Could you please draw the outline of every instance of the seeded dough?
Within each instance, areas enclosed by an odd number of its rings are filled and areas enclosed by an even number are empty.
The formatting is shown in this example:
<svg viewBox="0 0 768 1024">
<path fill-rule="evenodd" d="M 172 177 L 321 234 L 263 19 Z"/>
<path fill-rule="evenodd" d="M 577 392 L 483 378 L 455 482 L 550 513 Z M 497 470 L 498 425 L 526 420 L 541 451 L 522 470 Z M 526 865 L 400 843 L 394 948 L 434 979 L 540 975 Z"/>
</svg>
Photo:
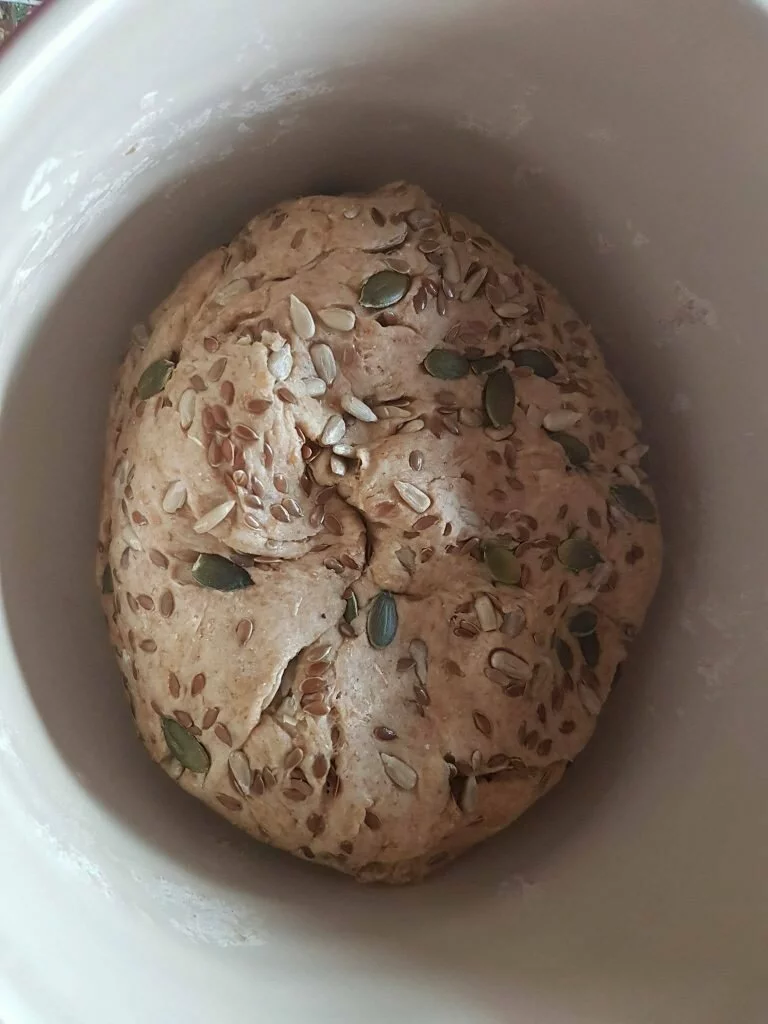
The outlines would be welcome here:
<svg viewBox="0 0 768 1024">
<path fill-rule="evenodd" d="M 234 241 L 199 261 L 135 337 L 120 376 L 109 425 L 98 569 L 110 628 L 138 731 L 149 752 L 183 787 L 256 838 L 367 880 L 409 882 L 505 827 L 554 786 L 589 738 L 618 668 L 651 600 L 660 569 L 661 538 L 637 438 L 639 419 L 605 366 L 591 332 L 553 289 L 464 217 L 449 215 L 417 188 L 399 182 L 365 197 L 311 197 L 284 203 L 253 220 Z"/>
</svg>

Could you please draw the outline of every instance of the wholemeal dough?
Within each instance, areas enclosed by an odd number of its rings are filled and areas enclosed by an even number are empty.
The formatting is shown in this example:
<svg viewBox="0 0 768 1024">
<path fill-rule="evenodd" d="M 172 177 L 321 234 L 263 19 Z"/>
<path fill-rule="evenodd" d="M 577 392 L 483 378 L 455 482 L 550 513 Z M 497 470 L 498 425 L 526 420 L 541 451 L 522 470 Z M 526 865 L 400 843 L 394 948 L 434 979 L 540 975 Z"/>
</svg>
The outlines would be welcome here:
<svg viewBox="0 0 768 1024">
<path fill-rule="evenodd" d="M 258 217 L 231 243 L 197 262 L 153 316 L 149 330 L 136 329 L 110 412 L 98 569 L 111 632 L 139 734 L 151 754 L 182 786 L 240 827 L 277 847 L 369 880 L 408 882 L 504 827 L 555 785 L 586 741 L 656 588 L 662 543 L 637 437 L 639 419 L 605 365 L 591 333 L 557 293 L 470 221 L 447 213 L 417 188 L 400 182 L 363 197 L 310 197 L 287 202 Z"/>
</svg>

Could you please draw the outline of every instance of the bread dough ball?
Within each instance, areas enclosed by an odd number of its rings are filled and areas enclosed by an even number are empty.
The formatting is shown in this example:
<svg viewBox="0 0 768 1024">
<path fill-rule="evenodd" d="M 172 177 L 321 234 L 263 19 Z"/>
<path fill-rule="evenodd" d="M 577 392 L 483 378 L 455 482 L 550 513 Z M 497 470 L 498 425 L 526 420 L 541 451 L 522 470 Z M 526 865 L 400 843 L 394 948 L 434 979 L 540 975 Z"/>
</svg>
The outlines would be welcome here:
<svg viewBox="0 0 768 1024">
<path fill-rule="evenodd" d="M 605 365 L 592 334 L 557 292 L 468 219 L 447 213 L 418 187 L 396 182 L 367 196 L 314 196 L 283 203 L 254 219 L 234 241 L 199 261 L 152 317 L 149 330 L 138 328 L 120 376 L 110 415 L 99 551 L 104 604 L 138 732 L 151 755 L 187 790 L 262 841 L 368 881 L 410 882 L 508 825 L 556 784 L 586 742 L 656 587 L 661 561 L 661 534 L 637 436 L 639 419 Z"/>
</svg>

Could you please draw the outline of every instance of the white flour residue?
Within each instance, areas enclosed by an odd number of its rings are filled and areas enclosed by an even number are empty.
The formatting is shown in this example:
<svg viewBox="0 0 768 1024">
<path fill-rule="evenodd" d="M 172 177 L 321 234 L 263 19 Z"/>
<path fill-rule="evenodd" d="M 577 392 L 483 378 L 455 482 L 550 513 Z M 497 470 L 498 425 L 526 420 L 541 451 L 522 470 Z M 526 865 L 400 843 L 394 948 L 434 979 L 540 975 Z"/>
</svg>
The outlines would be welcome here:
<svg viewBox="0 0 768 1024">
<path fill-rule="evenodd" d="M 678 415 L 683 415 L 689 413 L 693 406 L 692 400 L 686 393 L 678 391 L 673 396 L 669 407 L 671 413 Z"/>
<path fill-rule="evenodd" d="M 163 919 L 177 931 L 193 941 L 222 947 L 243 946 L 264 946 L 267 941 L 263 924 L 255 915 L 221 898 L 205 895 L 199 891 L 179 884 L 161 876 L 154 878 L 148 883 L 147 879 L 133 872 L 132 877 L 148 889 L 153 903 L 163 906 Z"/>
<path fill-rule="evenodd" d="M 460 118 L 457 123 L 457 127 L 492 138 L 514 138 L 521 134 L 533 121 L 534 115 L 526 102 L 518 102 L 510 105 L 506 110 L 506 115 L 498 122 L 485 121 L 482 117 L 471 115 Z"/>
<path fill-rule="evenodd" d="M 55 170 L 61 166 L 62 161 L 54 157 L 49 157 L 40 164 L 31 177 L 22 197 L 21 210 L 27 212 L 34 208 L 52 192 L 52 185 L 48 178 Z"/>
<path fill-rule="evenodd" d="M 674 311 L 665 321 L 676 333 L 688 326 L 703 326 L 716 331 L 719 326 L 717 314 L 712 304 L 707 300 L 697 295 L 682 282 L 676 281 L 673 286 L 674 292 Z"/>
<path fill-rule="evenodd" d="M 332 92 L 331 87 L 321 79 L 320 72 L 310 69 L 300 70 L 271 81 L 264 82 L 261 87 L 262 97 L 235 105 L 232 116 L 241 119 L 272 111 L 284 105 L 313 98 Z"/>
<path fill-rule="evenodd" d="M 612 131 L 606 127 L 596 127 L 586 131 L 586 136 L 589 140 L 597 142 L 601 144 L 606 144 L 612 142 L 614 137 Z"/>
<path fill-rule="evenodd" d="M 73 873 L 93 884 L 108 898 L 113 899 L 113 893 L 101 869 L 81 850 L 62 842 L 51 830 L 48 826 L 36 820 L 33 825 L 33 833 L 40 844 L 46 846 L 51 857 L 57 864 L 69 873 Z"/>
</svg>

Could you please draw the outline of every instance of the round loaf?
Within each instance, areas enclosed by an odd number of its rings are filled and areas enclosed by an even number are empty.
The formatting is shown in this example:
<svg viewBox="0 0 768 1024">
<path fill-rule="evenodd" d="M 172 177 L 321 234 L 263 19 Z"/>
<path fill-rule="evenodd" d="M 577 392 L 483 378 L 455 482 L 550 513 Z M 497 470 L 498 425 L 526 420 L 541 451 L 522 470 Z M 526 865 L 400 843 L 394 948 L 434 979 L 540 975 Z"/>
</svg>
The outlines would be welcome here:
<svg viewBox="0 0 768 1024">
<path fill-rule="evenodd" d="M 308 197 L 282 204 L 253 220 L 233 242 L 199 261 L 135 337 L 120 376 L 110 415 L 99 551 L 99 576 L 109 625 L 139 734 L 150 753 L 187 790 L 260 840 L 366 880 L 409 882 L 506 826 L 554 786 L 586 741 L 656 588 L 661 562 L 661 534 L 637 436 L 639 419 L 605 365 L 591 332 L 554 290 L 468 219 L 447 213 L 417 188 L 398 182 L 365 197 Z"/>
</svg>

